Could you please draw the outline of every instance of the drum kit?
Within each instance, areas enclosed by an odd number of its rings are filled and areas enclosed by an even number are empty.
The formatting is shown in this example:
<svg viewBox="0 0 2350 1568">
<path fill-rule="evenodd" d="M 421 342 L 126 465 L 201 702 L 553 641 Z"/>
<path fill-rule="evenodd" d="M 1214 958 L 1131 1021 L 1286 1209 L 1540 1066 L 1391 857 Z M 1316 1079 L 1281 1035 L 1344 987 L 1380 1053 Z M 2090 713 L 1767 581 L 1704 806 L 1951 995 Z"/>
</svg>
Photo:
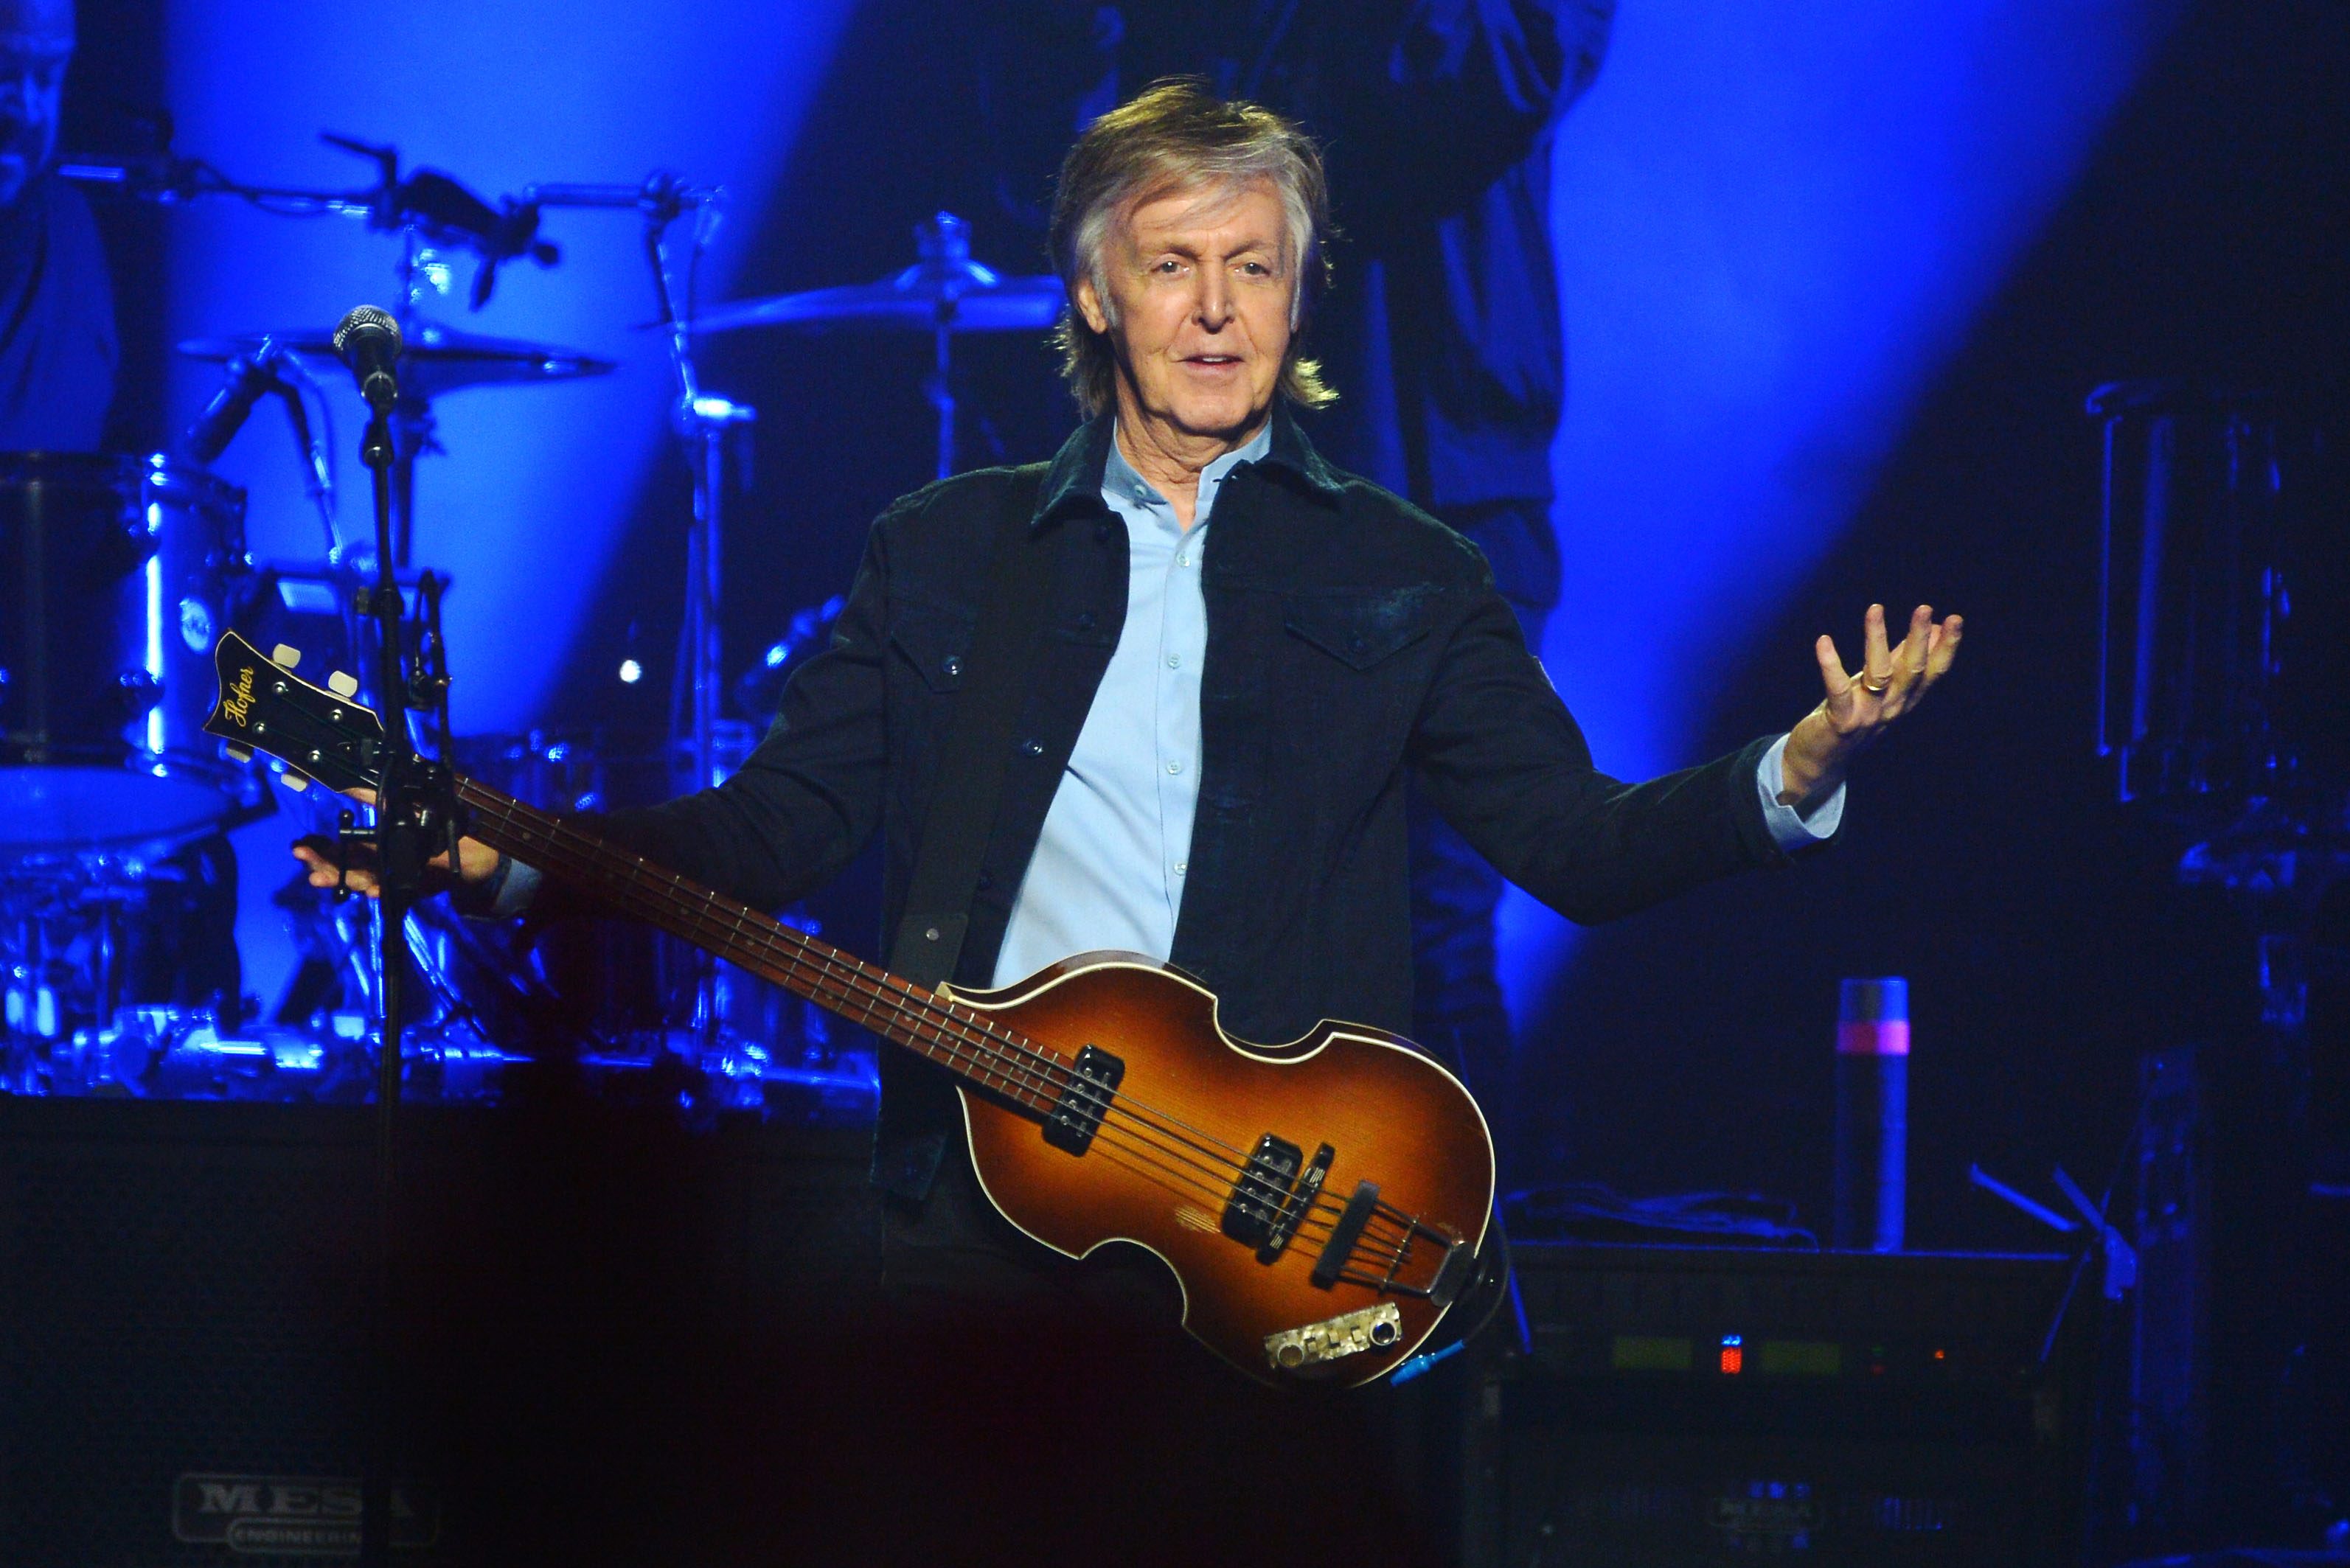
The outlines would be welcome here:
<svg viewBox="0 0 2350 1568">
<path fill-rule="evenodd" d="M 192 338 L 179 351 L 224 368 L 224 388 L 176 452 L 135 458 L 72 453 L 0 454 L 0 1092 L 337 1101 L 371 1093 L 381 980 L 372 905 L 290 882 L 276 894 L 298 957 L 292 981 L 265 1011 L 243 995 L 233 941 L 235 881 L 224 835 L 276 812 L 327 833 L 342 805 L 263 762 L 230 758 L 201 728 L 214 701 L 212 648 L 229 628 L 362 674 L 378 669 L 365 597 L 377 566 L 337 539 L 330 442 L 313 440 L 305 393 L 332 426 L 316 369 L 340 369 L 331 334 L 307 327 Z M 394 150 L 328 137 L 377 163 L 377 184 L 354 192 L 240 186 L 205 164 L 66 161 L 61 176 L 116 195 L 173 202 L 220 192 L 278 212 L 352 213 L 399 240 L 399 395 L 391 415 L 391 552 L 404 599 L 435 601 L 450 579 L 412 565 L 418 459 L 435 451 L 433 406 L 443 396 L 481 388 L 504 395 L 613 370 L 613 362 L 552 346 L 461 331 L 425 314 L 454 248 L 478 256 L 473 303 L 487 299 L 501 263 L 560 259 L 537 231 L 547 209 L 608 209 L 641 214 L 673 377 L 675 422 L 695 477 L 680 649 L 684 675 L 667 735 L 629 745 L 602 732 L 482 735 L 452 743 L 461 768 L 542 807 L 636 805 L 725 778 L 748 752 L 785 677 L 823 642 L 839 601 L 794 616 L 757 666 L 729 680 L 720 659 L 724 437 L 755 412 L 702 389 L 693 353 L 701 336 L 753 331 L 918 331 L 931 334 L 939 474 L 954 467 L 953 343 L 965 333 L 1047 330 L 1064 307 L 1057 278 L 1003 275 L 972 260 L 967 226 L 947 213 L 917 226 L 915 264 L 879 281 L 729 303 L 688 321 L 671 308 L 669 234 L 686 216 L 695 247 L 705 243 L 723 194 L 659 174 L 640 185 L 538 185 L 494 207 L 436 171 L 400 175 Z M 797 999 L 648 930 L 593 921 L 522 931 L 460 919 L 436 900 L 409 914 L 404 1098 L 482 1099 L 510 1090 L 519 1064 L 559 1063 L 608 1091 L 821 1120 L 869 1116 L 879 1092 L 872 1054 Z M 261 562 L 246 548 L 244 492 L 206 472 L 257 400 L 274 393 L 285 401 L 325 535 L 321 555 Z"/>
</svg>

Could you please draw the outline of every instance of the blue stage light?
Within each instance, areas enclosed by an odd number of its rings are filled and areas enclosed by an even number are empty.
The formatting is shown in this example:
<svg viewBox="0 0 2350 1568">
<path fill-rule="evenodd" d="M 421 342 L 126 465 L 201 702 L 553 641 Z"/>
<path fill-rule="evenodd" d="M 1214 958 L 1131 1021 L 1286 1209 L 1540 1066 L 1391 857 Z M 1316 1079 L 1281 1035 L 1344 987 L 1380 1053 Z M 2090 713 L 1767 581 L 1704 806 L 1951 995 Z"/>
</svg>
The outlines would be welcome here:
<svg viewBox="0 0 2350 1568">
<path fill-rule="evenodd" d="M 1638 778 L 1699 760 L 1700 732 L 1724 719 L 1709 706 L 1732 663 L 1773 660 L 1799 704 L 1814 678 L 1808 641 L 1761 643 L 1823 553 L 1841 544 L 1922 395 L 2084 165 L 2100 129 L 2177 19 L 2178 6 L 2081 7 L 1994 0 L 1934 5 L 1846 0 L 1791 9 L 1648 0 L 1623 9 L 1598 82 L 1561 125 L 1555 161 L 1555 229 L 1571 371 L 1566 413 L 1553 455 L 1565 587 L 1543 656 L 1607 772 Z M 1513 1014 L 1524 1027 L 1573 946 L 1565 922 L 1514 891 L 1501 912 L 1502 971 Z M 1841 648 L 1855 649 L 1865 604 L 1823 607 Z M 1792 711 L 1738 715 L 1742 730 L 1794 722 Z"/>
</svg>

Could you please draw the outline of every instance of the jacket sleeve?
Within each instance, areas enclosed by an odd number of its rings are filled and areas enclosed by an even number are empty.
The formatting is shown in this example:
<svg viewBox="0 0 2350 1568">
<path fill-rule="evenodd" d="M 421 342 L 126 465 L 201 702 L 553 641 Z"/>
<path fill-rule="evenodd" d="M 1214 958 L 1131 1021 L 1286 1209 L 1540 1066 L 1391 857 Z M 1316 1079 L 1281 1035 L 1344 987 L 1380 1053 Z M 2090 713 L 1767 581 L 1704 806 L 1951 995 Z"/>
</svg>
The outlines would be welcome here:
<svg viewBox="0 0 2350 1568">
<path fill-rule="evenodd" d="M 608 838 L 690 878 L 763 909 L 780 909 L 837 875 L 866 844 L 880 817 L 886 747 L 883 656 L 888 588 L 887 529 L 890 513 L 874 526 L 850 594 L 834 627 L 829 646 L 797 670 L 783 689 L 778 715 L 761 743 L 726 783 L 650 807 L 616 812 L 588 824 Z M 566 913 L 577 901 L 561 894 L 534 900 L 535 914 Z"/>
<path fill-rule="evenodd" d="M 1596 771 L 1584 736 L 1523 641 L 1508 605 L 1488 587 L 1445 649 L 1413 731 L 1411 762 L 1438 810 L 1506 877 L 1571 919 L 1587 923 L 1618 918 L 1741 869 L 1787 861 L 1770 836 L 1755 784 L 1756 767 L 1776 737 L 1764 737 L 1711 763 L 1633 784 Z"/>
</svg>

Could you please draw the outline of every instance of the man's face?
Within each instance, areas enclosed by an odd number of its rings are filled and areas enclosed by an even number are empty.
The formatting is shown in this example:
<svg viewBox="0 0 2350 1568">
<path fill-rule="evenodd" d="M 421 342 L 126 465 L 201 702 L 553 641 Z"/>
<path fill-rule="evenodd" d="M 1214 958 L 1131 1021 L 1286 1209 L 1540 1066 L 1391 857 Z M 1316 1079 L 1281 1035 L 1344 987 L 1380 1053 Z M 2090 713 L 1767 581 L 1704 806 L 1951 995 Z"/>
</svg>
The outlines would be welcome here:
<svg viewBox="0 0 2350 1568">
<path fill-rule="evenodd" d="M 31 180 L 46 167 L 57 149 L 63 80 L 73 49 L 69 11 L 63 31 L 53 26 L 21 26 L 26 19 L 7 15 L 19 7 L 0 5 L 0 207 L 15 203 Z"/>
<path fill-rule="evenodd" d="M 1215 186 L 1147 201 L 1113 226 L 1102 255 L 1109 298 L 1099 297 L 1089 277 L 1079 278 L 1076 301 L 1089 327 L 1110 336 L 1119 366 L 1120 418 L 1164 423 L 1182 434 L 1228 438 L 1253 431 L 1272 402 L 1290 341 L 1295 265 L 1288 252 L 1282 203 L 1269 182 L 1240 186 Z"/>
</svg>

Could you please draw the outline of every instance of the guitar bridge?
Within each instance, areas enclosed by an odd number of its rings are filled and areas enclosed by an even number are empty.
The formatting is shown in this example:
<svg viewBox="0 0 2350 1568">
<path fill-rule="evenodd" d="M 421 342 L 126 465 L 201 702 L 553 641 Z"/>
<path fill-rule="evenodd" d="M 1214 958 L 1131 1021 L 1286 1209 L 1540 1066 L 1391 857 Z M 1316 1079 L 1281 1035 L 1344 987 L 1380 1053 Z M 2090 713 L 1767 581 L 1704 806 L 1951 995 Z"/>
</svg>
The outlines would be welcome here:
<svg viewBox="0 0 2350 1568">
<path fill-rule="evenodd" d="M 1449 1307 L 1469 1282 L 1474 1271 L 1475 1253 L 1469 1244 L 1448 1229 L 1433 1226 L 1381 1201 L 1378 1184 L 1362 1180 L 1339 1213 L 1309 1276 L 1310 1284 L 1327 1291 L 1341 1283 L 1367 1288 L 1384 1295 L 1401 1295 L 1430 1301 L 1440 1307 Z M 1425 1285 L 1409 1284 L 1402 1278 L 1418 1251 L 1437 1248 L 1436 1264 Z M 1368 1251 L 1369 1256 L 1357 1259 L 1366 1228 L 1376 1215 L 1398 1234 Z M 1360 1261 L 1379 1272 L 1357 1272 L 1350 1267 Z"/>
</svg>

